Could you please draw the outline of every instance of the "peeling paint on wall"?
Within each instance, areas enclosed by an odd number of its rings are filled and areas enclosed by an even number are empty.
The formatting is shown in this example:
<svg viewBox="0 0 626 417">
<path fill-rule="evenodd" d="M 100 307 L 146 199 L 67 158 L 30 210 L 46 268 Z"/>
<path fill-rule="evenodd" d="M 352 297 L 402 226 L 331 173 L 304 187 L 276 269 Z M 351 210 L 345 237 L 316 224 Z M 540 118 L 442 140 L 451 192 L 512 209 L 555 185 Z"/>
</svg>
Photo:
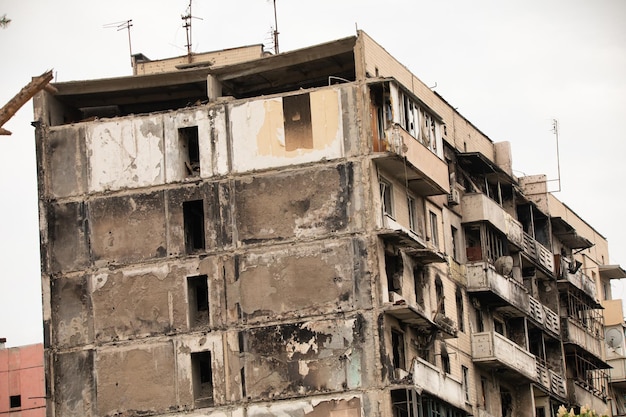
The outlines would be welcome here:
<svg viewBox="0 0 626 417">
<path fill-rule="evenodd" d="M 343 156 L 343 118 L 340 97 L 340 89 L 325 89 L 304 93 L 300 95 L 248 101 L 242 104 L 232 104 L 230 113 L 233 155 L 233 170 L 237 172 L 268 168 L 289 164 L 296 164 L 325 159 L 335 159 Z M 256 138 L 255 142 L 249 139 Z"/>
</svg>

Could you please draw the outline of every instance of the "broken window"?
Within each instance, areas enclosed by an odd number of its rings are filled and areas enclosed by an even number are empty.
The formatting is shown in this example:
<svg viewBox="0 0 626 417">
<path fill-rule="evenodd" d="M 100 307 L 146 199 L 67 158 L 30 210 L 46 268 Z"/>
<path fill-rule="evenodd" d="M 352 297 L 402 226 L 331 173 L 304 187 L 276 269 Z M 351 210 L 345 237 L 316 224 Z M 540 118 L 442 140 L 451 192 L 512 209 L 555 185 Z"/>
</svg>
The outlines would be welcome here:
<svg viewBox="0 0 626 417">
<path fill-rule="evenodd" d="M 504 322 L 494 318 L 494 331 L 499 334 L 506 337 L 505 330 L 505 326 Z"/>
<path fill-rule="evenodd" d="M 190 328 L 209 325 L 209 310 L 208 287 L 208 279 L 207 275 L 201 275 L 199 276 L 195 276 L 187 277 L 188 298 L 189 320 Z"/>
<path fill-rule="evenodd" d="M 431 211 L 429 211 L 430 226 L 431 236 L 431 242 L 434 247 L 437 248 L 439 247 L 438 223 L 438 219 L 437 214 Z"/>
<path fill-rule="evenodd" d="M 295 95 L 285 96 L 282 101 L 283 105 L 285 148 L 288 152 L 299 149 L 313 149 L 312 125 L 311 120 L 311 106 L 309 93 Z"/>
<path fill-rule="evenodd" d="M 511 393 L 507 390 L 501 389 L 500 393 L 501 403 L 501 417 L 511 417 L 513 408 L 513 397 Z"/>
<path fill-rule="evenodd" d="M 392 330 L 392 345 L 393 363 L 394 369 L 406 369 L 405 358 L 404 334 L 396 330 Z"/>
<path fill-rule="evenodd" d="M 417 417 L 421 415 L 419 412 L 421 410 L 420 397 L 413 389 L 397 389 L 391 391 L 392 415 L 394 417 Z"/>
<path fill-rule="evenodd" d="M 409 222 L 409 226 L 410 230 L 416 233 L 417 233 L 417 217 L 416 212 L 415 199 L 410 196 L 407 196 L 407 203 Z"/>
<path fill-rule="evenodd" d="M 393 291 L 402 294 L 403 279 L 404 271 L 404 265 L 401 253 L 393 253 L 385 252 L 385 268 L 387 279 L 388 291 Z"/>
<path fill-rule="evenodd" d="M 455 296 L 456 302 L 457 316 L 458 330 L 462 332 L 464 332 L 464 307 L 463 296 L 461 290 L 457 287 Z"/>
<path fill-rule="evenodd" d="M 453 259 L 457 261 L 459 260 L 458 251 L 458 240 L 459 238 L 458 233 L 458 229 L 453 226 L 451 226 L 451 242 L 452 246 L 451 250 L 452 252 L 451 254 Z"/>
<path fill-rule="evenodd" d="M 212 376 L 211 355 L 211 351 L 191 353 L 194 402 L 197 407 L 203 407 L 213 405 L 213 385 Z"/>
<path fill-rule="evenodd" d="M 482 375 L 480 379 L 481 393 L 481 404 L 483 409 L 487 409 L 489 403 L 488 398 L 488 390 L 487 386 L 488 384 L 487 379 L 483 376 Z"/>
<path fill-rule="evenodd" d="M 10 396 L 10 408 L 20 408 L 21 406 L 21 395 L 14 395 Z"/>
<path fill-rule="evenodd" d="M 193 253 L 205 249 L 204 213 L 203 204 L 203 200 L 196 200 L 194 201 L 188 201 L 183 203 L 184 228 L 186 252 L 189 253 Z"/>
<path fill-rule="evenodd" d="M 441 361 L 442 369 L 446 374 L 450 374 L 451 370 L 450 365 L 450 359 L 448 353 L 444 350 L 441 354 Z"/>
<path fill-rule="evenodd" d="M 435 281 L 435 288 L 437 303 L 437 313 L 440 313 L 445 316 L 445 301 L 444 290 L 443 285 L 441 280 L 438 276 Z"/>
<path fill-rule="evenodd" d="M 381 198 L 382 210 L 383 215 L 386 215 L 393 218 L 392 190 L 391 185 L 389 182 L 381 178 L 379 180 L 380 194 Z"/>
<path fill-rule="evenodd" d="M 183 154 L 185 159 L 184 161 L 186 169 L 187 177 L 200 175 L 200 158 L 198 132 L 198 126 L 191 126 L 191 127 L 178 128 L 178 133 L 181 149 L 186 150 Z"/>
<path fill-rule="evenodd" d="M 469 386 L 469 370 L 466 366 L 462 366 L 462 385 L 464 393 L 465 402 L 469 403 L 470 401 Z"/>
<path fill-rule="evenodd" d="M 477 309 L 475 310 L 476 314 L 476 324 L 477 332 L 483 332 L 484 330 L 484 323 L 483 314 L 481 310 L 479 309 Z"/>
<path fill-rule="evenodd" d="M 418 305 L 424 308 L 425 274 L 424 266 L 419 265 L 415 265 L 413 269 L 414 287 L 415 297 L 417 305 Z"/>
</svg>

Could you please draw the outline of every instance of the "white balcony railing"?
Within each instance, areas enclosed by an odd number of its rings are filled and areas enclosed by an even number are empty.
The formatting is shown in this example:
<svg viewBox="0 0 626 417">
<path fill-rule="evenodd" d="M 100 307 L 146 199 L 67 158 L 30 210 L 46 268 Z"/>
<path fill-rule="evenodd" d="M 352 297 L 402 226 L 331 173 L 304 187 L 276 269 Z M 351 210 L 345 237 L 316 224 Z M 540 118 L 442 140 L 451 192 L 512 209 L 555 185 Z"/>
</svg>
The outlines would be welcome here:
<svg viewBox="0 0 626 417">
<path fill-rule="evenodd" d="M 552 252 L 533 238 L 533 237 L 526 233 L 523 233 L 523 245 L 522 249 L 529 257 L 549 271 L 553 273 L 554 271 L 554 258 Z"/>
<path fill-rule="evenodd" d="M 559 316 L 553 311 L 538 300 L 531 296 L 529 296 L 530 311 L 530 315 L 535 321 L 544 326 L 544 328 L 550 331 L 556 335 L 560 335 L 560 323 Z"/>
<path fill-rule="evenodd" d="M 602 359 L 602 345 L 603 341 L 599 335 L 592 334 L 589 330 L 576 320 L 575 320 L 570 317 L 563 317 L 561 323 L 564 328 L 565 326 L 565 332 L 564 342 L 572 343 L 586 350 L 594 355 L 598 358 Z"/>
<path fill-rule="evenodd" d="M 473 361 L 479 363 L 483 363 L 501 366 L 504 366 L 533 381 L 537 381 L 537 369 L 535 356 L 517 344 L 503 336 L 495 332 L 483 332 L 472 334 L 471 340 Z"/>
</svg>

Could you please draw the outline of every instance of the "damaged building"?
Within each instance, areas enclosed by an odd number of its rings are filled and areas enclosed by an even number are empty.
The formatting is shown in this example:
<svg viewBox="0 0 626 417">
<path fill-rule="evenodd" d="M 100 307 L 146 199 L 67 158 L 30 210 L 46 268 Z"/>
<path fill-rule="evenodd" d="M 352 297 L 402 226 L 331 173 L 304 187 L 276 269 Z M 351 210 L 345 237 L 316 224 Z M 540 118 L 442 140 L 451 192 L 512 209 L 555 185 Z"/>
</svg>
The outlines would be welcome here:
<svg viewBox="0 0 626 417">
<path fill-rule="evenodd" d="M 552 416 L 560 404 L 574 407 L 586 404 L 600 411 L 610 408 L 611 395 L 604 342 L 603 303 L 611 298 L 607 240 L 549 192 L 545 176 L 514 177 L 509 143 L 492 141 L 362 31 L 355 36 L 276 55 L 266 54 L 261 44 L 156 62 L 136 54 L 133 77 L 54 83 L 54 92 L 42 91 L 35 98 L 35 130 L 38 162 L 47 402 L 49 417 L 81 416 L 368 417 Z"/>
</svg>

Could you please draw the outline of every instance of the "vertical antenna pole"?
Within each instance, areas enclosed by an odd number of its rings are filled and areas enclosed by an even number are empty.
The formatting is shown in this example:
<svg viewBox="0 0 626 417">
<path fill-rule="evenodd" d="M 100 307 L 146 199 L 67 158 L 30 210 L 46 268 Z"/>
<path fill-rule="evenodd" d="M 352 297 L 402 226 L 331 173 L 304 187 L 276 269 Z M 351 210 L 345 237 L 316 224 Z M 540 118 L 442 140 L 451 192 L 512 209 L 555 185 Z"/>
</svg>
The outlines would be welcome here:
<svg viewBox="0 0 626 417">
<path fill-rule="evenodd" d="M 557 174 L 558 188 L 559 189 L 554 192 L 560 192 L 561 190 L 561 186 L 560 165 L 559 142 L 558 123 L 557 119 L 553 119 L 553 131 L 555 135 L 556 143 L 557 165 Z"/>
<path fill-rule="evenodd" d="M 275 54 L 279 54 L 279 49 L 278 36 L 279 32 L 278 31 L 277 17 L 276 4 L 276 0 L 273 0 L 274 13 L 275 21 L 274 40 L 274 44 Z"/>
<path fill-rule="evenodd" d="M 127 25 L 128 37 L 130 56 L 131 62 L 131 67 L 133 67 L 133 56 L 131 40 L 131 32 L 130 28 L 132 27 L 132 19 L 126 21 Z"/>
<path fill-rule="evenodd" d="M 187 43 L 186 45 L 187 51 L 188 62 L 191 63 L 191 48 L 192 42 L 191 27 L 192 15 L 191 11 L 192 5 L 192 0 L 189 0 L 189 10 L 188 14 L 181 16 L 181 18 L 184 22 L 183 27 L 186 31 L 186 35 Z"/>
</svg>

